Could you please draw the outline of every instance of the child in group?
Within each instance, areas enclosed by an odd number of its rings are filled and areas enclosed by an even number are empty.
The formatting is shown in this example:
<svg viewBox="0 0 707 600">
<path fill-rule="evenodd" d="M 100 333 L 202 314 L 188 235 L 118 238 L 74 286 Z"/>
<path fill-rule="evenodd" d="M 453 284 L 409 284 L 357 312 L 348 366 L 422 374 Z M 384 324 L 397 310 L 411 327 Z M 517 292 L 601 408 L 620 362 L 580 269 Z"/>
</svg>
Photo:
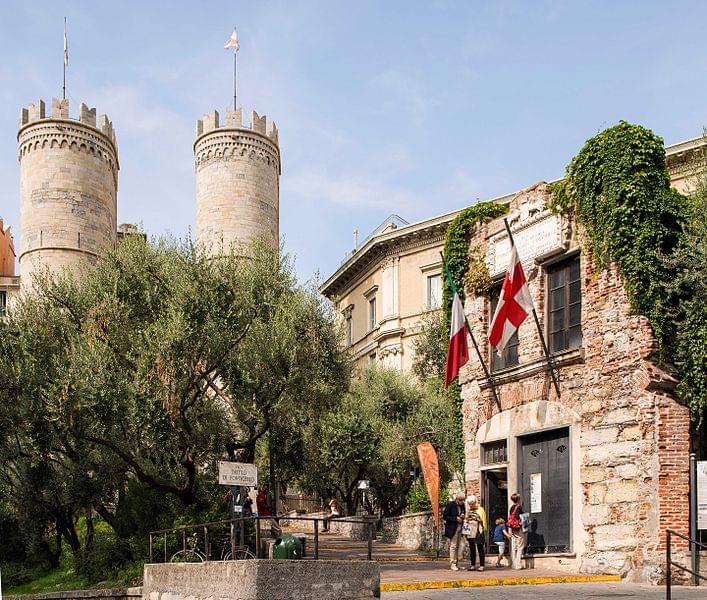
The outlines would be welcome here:
<svg viewBox="0 0 707 600">
<path fill-rule="evenodd" d="M 502 560 L 505 554 L 506 540 L 509 536 L 504 518 L 498 518 L 495 522 L 496 525 L 493 532 L 492 540 L 498 548 L 498 557 L 496 565 L 496 568 L 502 568 Z"/>
</svg>

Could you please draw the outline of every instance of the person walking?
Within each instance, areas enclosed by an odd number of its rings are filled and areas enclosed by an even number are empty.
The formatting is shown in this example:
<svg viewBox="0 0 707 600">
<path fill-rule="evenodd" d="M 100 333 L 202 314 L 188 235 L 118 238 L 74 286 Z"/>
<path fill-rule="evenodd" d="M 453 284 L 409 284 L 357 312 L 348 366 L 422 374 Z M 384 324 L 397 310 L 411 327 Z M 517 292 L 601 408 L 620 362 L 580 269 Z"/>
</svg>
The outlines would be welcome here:
<svg viewBox="0 0 707 600">
<path fill-rule="evenodd" d="M 523 569 L 522 559 L 527 537 L 527 533 L 524 529 L 521 515 L 523 511 L 522 507 L 520 494 L 516 492 L 511 497 L 512 505 L 510 509 L 507 524 L 510 534 L 511 547 L 510 558 L 511 568 L 517 570 Z"/>
<path fill-rule="evenodd" d="M 511 537 L 507 530 L 507 527 L 503 518 L 498 518 L 495 522 L 495 527 L 492 536 L 492 540 L 498 549 L 498 555 L 496 564 L 496 568 L 502 568 L 502 561 L 505 554 L 506 543 L 506 539 Z"/>
<path fill-rule="evenodd" d="M 484 571 L 485 567 L 485 539 L 487 524 L 487 518 L 485 510 L 479 503 L 475 495 L 469 495 L 466 500 L 467 506 L 464 523 L 463 532 L 469 545 L 469 553 L 470 565 L 468 570 L 473 570 Z M 476 567 L 476 559 L 478 551 L 479 565 L 478 570 Z"/>
<path fill-rule="evenodd" d="M 449 554 L 450 566 L 451 570 L 458 571 L 458 556 L 460 549 L 460 543 L 465 514 L 464 500 L 465 496 L 463 492 L 459 492 L 446 506 L 443 512 L 443 518 L 445 525 L 444 536 L 450 540 Z"/>
</svg>

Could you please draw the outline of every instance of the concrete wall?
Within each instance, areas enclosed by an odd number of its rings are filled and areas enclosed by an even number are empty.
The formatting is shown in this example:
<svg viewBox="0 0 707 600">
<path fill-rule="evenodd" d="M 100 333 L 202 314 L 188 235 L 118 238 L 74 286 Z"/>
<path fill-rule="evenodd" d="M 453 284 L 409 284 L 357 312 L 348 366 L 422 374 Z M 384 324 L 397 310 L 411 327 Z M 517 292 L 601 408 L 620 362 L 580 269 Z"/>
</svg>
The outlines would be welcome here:
<svg viewBox="0 0 707 600">
<path fill-rule="evenodd" d="M 196 178 L 196 233 L 198 241 L 214 254 L 229 250 L 232 245 L 240 246 L 261 237 L 271 241 L 275 246 L 279 245 L 279 189 L 280 157 L 277 128 L 253 111 L 250 128 L 243 126 L 240 110 L 227 112 L 225 125 L 220 123 L 218 112 L 214 111 L 197 122 L 197 136 L 194 147 Z"/>
<path fill-rule="evenodd" d="M 143 600 L 211 600 L 215 598 L 222 600 L 298 600 L 304 598 L 323 600 L 350 600 L 380 597 L 380 571 L 378 563 L 370 561 L 248 560 L 220 562 L 145 565 L 142 593 Z"/>
</svg>

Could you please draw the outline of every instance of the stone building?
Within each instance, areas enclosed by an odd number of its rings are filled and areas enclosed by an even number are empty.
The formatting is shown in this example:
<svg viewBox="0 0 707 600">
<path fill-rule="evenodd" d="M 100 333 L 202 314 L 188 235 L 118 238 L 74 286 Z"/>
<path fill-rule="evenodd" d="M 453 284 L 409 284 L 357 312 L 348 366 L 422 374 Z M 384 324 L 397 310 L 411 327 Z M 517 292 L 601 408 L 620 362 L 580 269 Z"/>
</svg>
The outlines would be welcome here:
<svg viewBox="0 0 707 600">
<path fill-rule="evenodd" d="M 374 362 L 406 371 L 411 370 L 414 359 L 414 341 L 421 329 L 425 315 L 438 309 L 441 298 L 441 253 L 447 227 L 460 211 L 455 211 L 415 223 L 409 224 L 398 217 L 388 219 L 347 255 L 339 268 L 326 279 L 320 288 L 321 293 L 334 302 L 335 309 L 344 326 L 346 339 L 356 365 L 360 368 Z M 697 137 L 666 148 L 667 164 L 673 186 L 681 192 L 688 192 L 694 188 L 696 176 L 704 167 L 704 154 L 707 144 L 704 137 Z M 508 204 L 515 195 L 512 193 L 493 199 L 497 202 Z"/>
<path fill-rule="evenodd" d="M 467 298 L 465 310 L 490 369 L 498 397 L 497 403 L 474 353 L 461 373 L 465 453 L 465 480 L 468 491 L 479 494 L 491 520 L 508 514 L 510 494 L 519 490 L 532 520 L 528 551 L 533 563 L 587 573 L 617 573 L 639 581 L 659 578 L 664 560 L 664 534 L 666 527 L 687 534 L 690 421 L 688 410 L 673 398 L 674 376 L 658 367 L 656 342 L 647 319 L 630 314 L 628 299 L 615 267 L 600 270 L 582 249 L 583 233 L 574 222 L 548 211 L 549 189 L 545 182 L 494 200 L 509 206 L 509 221 L 559 378 L 561 395 L 555 393 L 535 322 L 527 318 L 502 357 L 490 351 L 487 330 L 509 258 L 509 244 L 502 218 L 479 227 L 470 241 L 484 256 L 494 283 L 489 295 Z M 446 228 L 457 212 L 409 225 L 385 227 L 366 240 L 321 287 L 345 322 L 352 355 L 360 367 L 374 361 L 408 371 L 414 359 L 413 342 L 426 311 L 437 309 L 440 292 L 430 296 L 431 282 L 441 274 L 440 254 Z M 689 194 L 703 166 L 704 138 L 697 138 L 667 148 L 667 165 L 674 187 Z M 678 542 L 677 552 L 686 551 Z"/>
<path fill-rule="evenodd" d="M 10 227 L 5 228 L 2 218 L 0 216 L 0 317 L 3 317 L 6 313 L 9 302 L 14 294 L 19 291 L 19 278 L 15 274 L 15 268 L 16 254 L 11 229 Z"/>
<path fill-rule="evenodd" d="M 276 125 L 252 111 L 250 127 L 243 125 L 241 109 L 228 111 L 223 126 L 219 121 L 219 113 L 214 111 L 197 122 L 194 147 L 196 178 L 196 234 L 199 242 L 216 254 L 231 247 L 247 245 L 258 238 L 264 238 L 277 247 L 279 243 L 279 176 L 281 171 L 278 132 Z"/>
<path fill-rule="evenodd" d="M 651 579 L 664 559 L 664 531 L 668 527 L 687 534 L 690 413 L 672 395 L 675 379 L 658 366 L 656 343 L 647 319 L 631 314 L 628 299 L 615 266 L 599 270 L 590 256 L 582 252 L 583 233 L 570 219 L 552 214 L 546 207 L 550 196 L 547 184 L 541 183 L 515 195 L 510 203 L 508 217 L 541 324 L 559 376 L 561 397 L 555 392 L 534 320 L 527 318 L 501 357 L 483 345 L 498 397 L 498 404 L 477 360 L 471 360 L 461 373 L 465 445 L 465 474 L 468 490 L 480 494 L 491 519 L 507 514 L 509 493 L 520 491 L 532 522 L 527 548 L 538 564 L 550 564 L 588 573 L 617 573 L 637 579 Z M 471 243 L 481 248 L 496 284 L 489 295 L 467 298 L 465 309 L 478 340 L 487 340 L 487 331 L 509 256 L 509 241 L 501 218 L 477 229 Z"/>
<path fill-rule="evenodd" d="M 19 261 L 23 285 L 31 284 L 32 272 L 43 267 L 56 272 L 66 267 L 71 268 L 93 263 L 100 253 L 115 246 L 117 221 L 118 156 L 114 129 L 106 115 L 96 116 L 96 109 L 80 104 L 78 120 L 69 118 L 69 101 L 53 99 L 51 115 L 45 115 L 45 103 L 41 100 L 21 110 L 18 136 L 20 171 L 20 248 Z"/>
</svg>

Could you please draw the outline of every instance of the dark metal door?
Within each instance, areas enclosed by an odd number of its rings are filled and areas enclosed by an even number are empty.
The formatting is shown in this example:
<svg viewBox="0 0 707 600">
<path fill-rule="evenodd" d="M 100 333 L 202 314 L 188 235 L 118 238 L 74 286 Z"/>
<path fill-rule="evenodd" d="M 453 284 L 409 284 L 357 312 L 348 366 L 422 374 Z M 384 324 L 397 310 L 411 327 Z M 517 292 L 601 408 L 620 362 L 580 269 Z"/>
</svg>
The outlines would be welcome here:
<svg viewBox="0 0 707 600">
<path fill-rule="evenodd" d="M 526 553 L 543 553 L 566 552 L 570 551 L 569 429 L 563 428 L 520 438 L 520 475 L 522 487 L 522 499 L 524 511 L 530 513 L 531 527 L 528 537 Z"/>
</svg>

